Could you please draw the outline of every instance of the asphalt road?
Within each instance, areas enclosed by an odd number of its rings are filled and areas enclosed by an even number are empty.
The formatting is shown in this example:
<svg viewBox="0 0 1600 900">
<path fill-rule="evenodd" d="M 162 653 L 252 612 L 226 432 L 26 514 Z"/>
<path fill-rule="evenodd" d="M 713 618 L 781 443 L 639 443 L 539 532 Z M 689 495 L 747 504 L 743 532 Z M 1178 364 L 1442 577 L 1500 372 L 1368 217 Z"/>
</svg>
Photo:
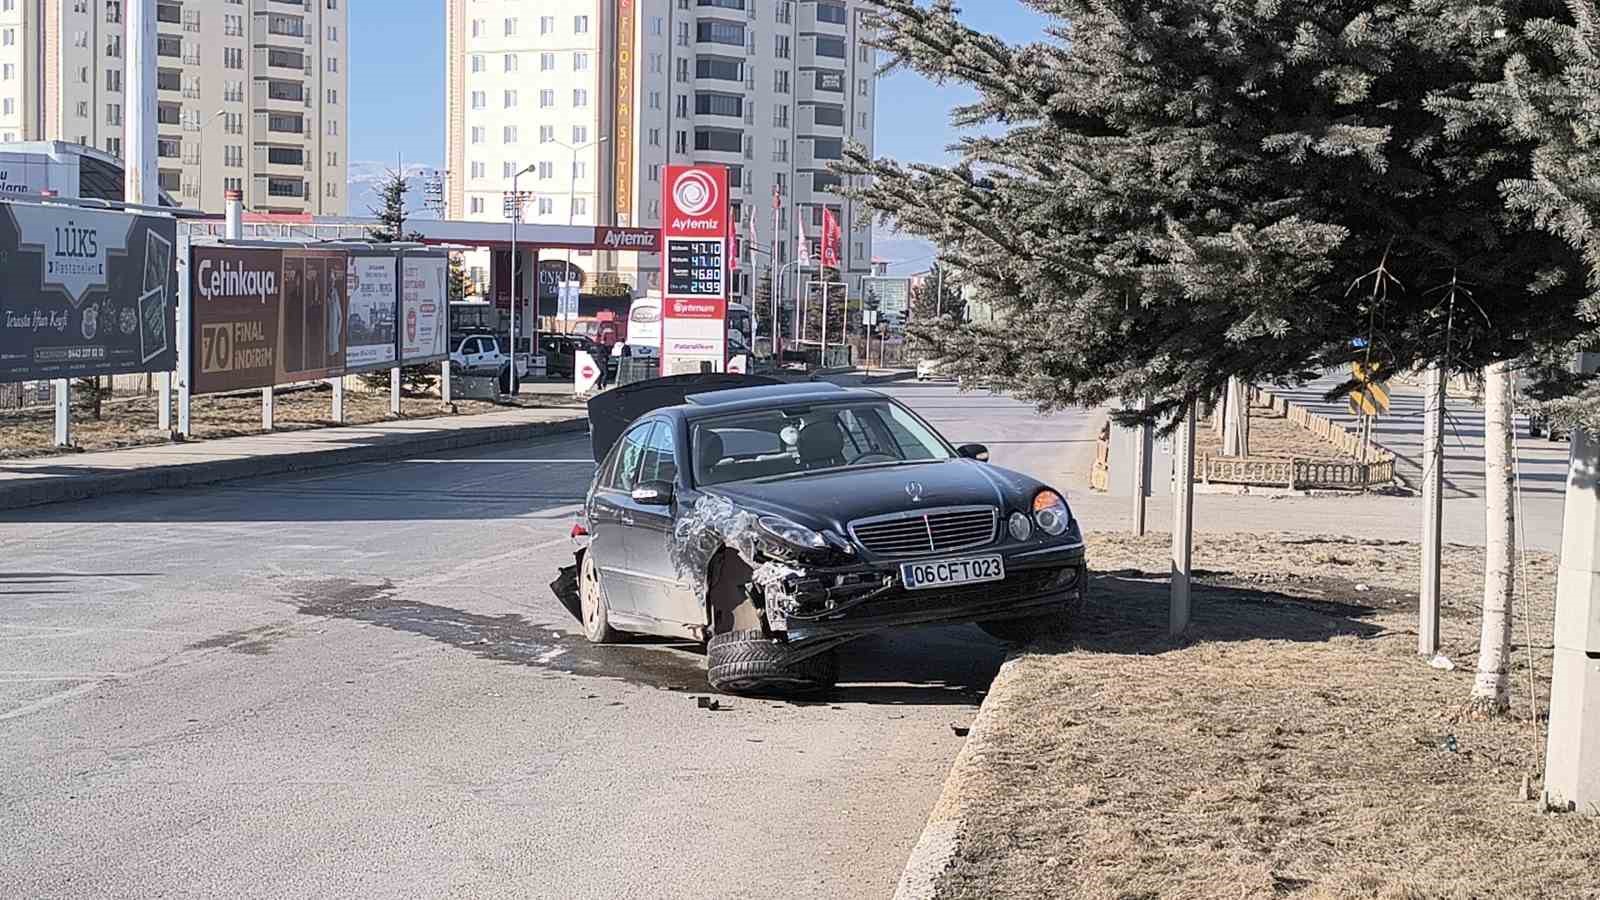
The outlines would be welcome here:
<svg viewBox="0 0 1600 900">
<path fill-rule="evenodd" d="M 883 897 L 890 893 L 954 755 L 1005 649 L 972 627 L 930 629 L 865 640 L 849 649 L 841 687 L 829 703 L 801 705 L 722 697 L 719 711 L 697 708 L 706 691 L 700 649 L 657 642 L 590 648 L 546 587 L 570 556 L 568 525 L 591 471 L 585 439 L 567 439 L 159 494 L 127 496 L 0 514 L 0 886 L 13 897 L 180 896 Z M 1065 479 L 1092 459 L 1091 416 L 1064 415 L 1043 430 L 1031 410 L 998 398 L 959 396 L 949 385 L 894 388 L 957 441 L 988 441 L 998 462 Z"/>
</svg>

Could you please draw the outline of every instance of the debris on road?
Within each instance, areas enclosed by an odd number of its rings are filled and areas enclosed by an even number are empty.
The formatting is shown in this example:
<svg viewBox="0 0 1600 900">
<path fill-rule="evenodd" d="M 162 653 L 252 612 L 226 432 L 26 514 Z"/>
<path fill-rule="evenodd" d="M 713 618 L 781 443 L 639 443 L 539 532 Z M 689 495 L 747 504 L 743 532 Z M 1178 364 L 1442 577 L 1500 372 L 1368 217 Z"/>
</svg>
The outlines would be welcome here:
<svg viewBox="0 0 1600 900">
<path fill-rule="evenodd" d="M 695 698 L 698 709 L 713 711 L 721 710 L 721 703 L 718 698 L 706 696 L 698 696 Z"/>
</svg>

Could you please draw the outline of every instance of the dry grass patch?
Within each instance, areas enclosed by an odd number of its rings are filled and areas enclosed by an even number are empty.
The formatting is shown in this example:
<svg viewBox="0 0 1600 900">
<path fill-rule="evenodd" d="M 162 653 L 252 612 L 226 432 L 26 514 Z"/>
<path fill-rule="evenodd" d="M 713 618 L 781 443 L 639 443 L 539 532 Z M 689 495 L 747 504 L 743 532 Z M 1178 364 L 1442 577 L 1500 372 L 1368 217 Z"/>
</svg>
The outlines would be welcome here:
<svg viewBox="0 0 1600 900">
<path fill-rule="evenodd" d="M 1331 460 L 1349 458 L 1332 444 L 1266 407 L 1252 406 L 1250 410 L 1250 458 L 1269 459 L 1318 459 Z M 1213 429 L 1210 418 L 1200 421 L 1196 434 L 1196 454 L 1217 457 L 1222 456 L 1222 440 Z"/>
<path fill-rule="evenodd" d="M 101 419 L 95 420 L 87 407 L 73 407 L 72 440 L 79 450 L 94 451 L 166 443 L 170 435 L 157 429 L 159 396 L 123 395 L 104 402 Z M 260 394 L 243 396 L 205 396 L 193 398 L 191 409 L 192 432 L 198 440 L 262 434 Z M 53 446 L 53 410 L 47 409 L 0 412 L 0 458 L 26 458 L 63 452 Z M 276 432 L 332 427 L 332 388 L 323 387 L 280 393 L 274 401 L 274 422 Z M 533 395 L 520 397 L 515 404 L 468 400 L 456 400 L 454 414 L 442 406 L 438 397 L 404 397 L 401 419 L 480 414 L 512 408 L 582 407 L 558 395 Z M 351 389 L 346 391 L 346 425 L 363 425 L 392 420 L 387 393 L 368 394 Z"/>
<path fill-rule="evenodd" d="M 1522 777 L 1539 768 L 1543 724 L 1528 715 L 1526 647 L 1517 645 L 1517 710 L 1505 721 L 1462 718 L 1475 651 L 1481 549 L 1446 548 L 1445 650 L 1464 668 L 1449 673 L 1430 668 L 1415 656 L 1416 547 L 1297 536 L 1204 537 L 1195 553 L 1205 571 L 1196 595 L 1193 632 L 1184 642 L 1167 639 L 1165 578 L 1144 570 L 1166 557 L 1166 539 L 1109 535 L 1091 541 L 1097 576 L 1089 608 L 1068 640 L 1027 653 L 1000 674 L 988 699 L 1002 714 L 974 733 L 965 763 L 953 774 L 967 799 L 965 829 L 956 861 L 941 885 L 945 897 L 1209 898 L 1272 897 L 1468 898 L 1600 896 L 1600 821 L 1545 813 L 1519 797 Z M 1539 554 L 1528 561 L 1541 710 L 1547 686 L 1554 560 Z"/>
</svg>

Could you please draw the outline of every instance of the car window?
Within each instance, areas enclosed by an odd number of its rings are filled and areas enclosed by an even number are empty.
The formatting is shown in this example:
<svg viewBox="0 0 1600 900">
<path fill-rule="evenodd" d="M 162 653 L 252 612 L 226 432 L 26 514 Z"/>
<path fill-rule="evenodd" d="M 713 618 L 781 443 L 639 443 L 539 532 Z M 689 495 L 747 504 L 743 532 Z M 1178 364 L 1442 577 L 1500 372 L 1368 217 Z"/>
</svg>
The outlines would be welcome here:
<svg viewBox="0 0 1600 900">
<path fill-rule="evenodd" d="M 851 466 L 907 463 L 951 459 L 951 454 L 942 440 L 908 412 L 886 399 L 842 404 L 827 404 L 801 409 L 772 409 L 751 411 L 697 422 L 691 432 L 695 483 L 705 485 L 830 470 Z"/>
<path fill-rule="evenodd" d="M 640 484 L 653 481 L 675 483 L 677 475 L 675 432 L 670 424 L 662 421 L 652 433 L 638 480 Z"/>
<path fill-rule="evenodd" d="M 635 427 L 627 432 L 613 451 L 613 458 L 601 486 L 624 492 L 631 492 L 638 483 L 638 476 L 641 464 L 648 448 L 650 434 L 656 427 L 656 422 L 648 422 Z"/>
</svg>

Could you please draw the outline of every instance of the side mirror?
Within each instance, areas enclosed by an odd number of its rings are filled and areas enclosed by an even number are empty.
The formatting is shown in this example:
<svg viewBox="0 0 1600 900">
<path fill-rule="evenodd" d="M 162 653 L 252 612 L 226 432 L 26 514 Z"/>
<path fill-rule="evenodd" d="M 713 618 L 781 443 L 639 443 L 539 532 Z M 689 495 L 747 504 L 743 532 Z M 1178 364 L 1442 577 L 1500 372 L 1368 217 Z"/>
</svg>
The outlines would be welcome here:
<svg viewBox="0 0 1600 900">
<path fill-rule="evenodd" d="M 961 446 L 957 448 L 958 455 L 964 458 L 970 459 L 982 462 L 988 462 L 990 457 L 988 448 L 982 444 L 970 443 Z"/>
<path fill-rule="evenodd" d="M 669 482 L 646 482 L 636 487 L 631 494 L 631 499 L 636 503 L 646 506 L 668 506 L 672 504 L 674 493 L 673 487 Z"/>
</svg>

